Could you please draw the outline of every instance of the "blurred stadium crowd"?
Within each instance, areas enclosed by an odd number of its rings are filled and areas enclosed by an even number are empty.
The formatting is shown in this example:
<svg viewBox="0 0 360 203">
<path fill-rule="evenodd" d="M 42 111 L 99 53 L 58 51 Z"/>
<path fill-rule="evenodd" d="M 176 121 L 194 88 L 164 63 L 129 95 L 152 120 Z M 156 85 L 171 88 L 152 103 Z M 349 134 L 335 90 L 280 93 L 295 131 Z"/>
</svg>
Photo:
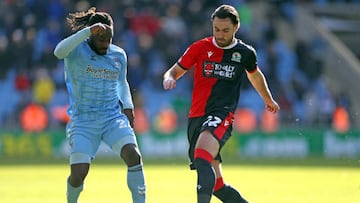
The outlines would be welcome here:
<svg viewBox="0 0 360 203">
<path fill-rule="evenodd" d="M 257 51 L 258 63 L 266 76 L 274 96 L 282 108 L 278 119 L 281 126 L 322 127 L 330 126 L 334 111 L 337 105 L 348 107 L 349 103 L 345 95 L 333 95 L 324 81 L 322 75 L 322 42 L 319 37 L 310 41 L 297 40 L 295 48 L 289 47 L 285 41 L 278 36 L 276 24 L 279 19 L 292 23 L 292 1 L 274 1 L 273 6 L 261 21 L 257 21 L 254 17 L 257 11 L 250 8 L 245 0 L 134 0 L 82 1 L 60 0 L 2 0 L 0 6 L 0 129 L 20 129 L 37 130 L 47 128 L 52 129 L 62 127 L 67 120 L 65 113 L 68 101 L 63 72 L 63 62 L 56 59 L 53 54 L 56 44 L 71 33 L 65 22 L 68 12 L 83 11 L 94 5 L 98 11 L 105 11 L 113 15 L 115 26 L 114 43 L 124 48 L 128 55 L 128 79 L 132 90 L 136 108 L 143 111 L 137 111 L 138 123 L 146 122 L 151 126 L 161 113 L 175 111 L 177 126 L 185 126 L 187 111 L 191 96 L 191 73 L 181 79 L 175 91 L 165 92 L 162 88 L 162 75 L 168 67 L 174 64 L 191 42 L 212 34 L 210 16 L 215 7 L 222 3 L 232 4 L 239 10 L 241 21 L 241 27 L 237 36 L 245 42 L 254 46 Z M 247 109 L 255 116 L 257 121 L 261 120 L 264 104 L 252 87 L 248 83 L 243 85 L 239 109 Z M 44 124 L 34 125 L 34 120 L 39 120 Z M 326 0 L 313 1 L 319 4 L 325 4 Z"/>
</svg>

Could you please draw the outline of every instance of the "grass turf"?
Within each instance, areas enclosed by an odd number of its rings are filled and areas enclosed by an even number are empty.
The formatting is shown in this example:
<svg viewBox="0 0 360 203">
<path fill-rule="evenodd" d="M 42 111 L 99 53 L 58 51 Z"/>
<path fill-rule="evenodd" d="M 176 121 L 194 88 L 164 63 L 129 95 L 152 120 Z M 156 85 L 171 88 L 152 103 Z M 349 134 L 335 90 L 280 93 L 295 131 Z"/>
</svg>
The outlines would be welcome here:
<svg viewBox="0 0 360 203">
<path fill-rule="evenodd" d="M 341 166 L 337 165 L 333 166 L 328 165 L 322 166 L 313 164 L 307 165 L 255 164 L 241 165 L 232 164 L 223 166 L 225 181 L 238 188 L 245 197 L 252 203 L 317 203 L 321 202 L 332 203 L 353 203 L 360 202 L 360 171 L 358 167 Z M 65 202 L 66 179 L 70 168 L 65 164 L 33 164 L 0 164 L 0 203 L 18 203 L 22 202 L 33 203 L 56 203 Z M 196 202 L 195 186 L 196 182 L 196 173 L 189 170 L 186 164 L 173 163 L 169 164 L 154 164 L 145 162 L 145 171 L 147 186 L 147 203 L 161 203 L 165 202 L 178 203 L 187 203 Z M 109 202 L 131 202 L 131 197 L 126 184 L 126 167 L 122 164 L 94 162 L 92 165 L 79 201 L 88 203 Z M 220 202 L 214 196 L 212 203 Z"/>
</svg>

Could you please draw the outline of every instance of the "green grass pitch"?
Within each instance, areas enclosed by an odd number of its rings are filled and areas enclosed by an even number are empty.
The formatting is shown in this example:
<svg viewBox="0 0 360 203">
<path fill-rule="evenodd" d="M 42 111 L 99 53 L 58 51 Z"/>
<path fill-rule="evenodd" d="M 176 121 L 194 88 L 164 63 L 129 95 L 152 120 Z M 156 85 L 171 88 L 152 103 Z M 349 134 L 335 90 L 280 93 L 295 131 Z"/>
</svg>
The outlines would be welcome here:
<svg viewBox="0 0 360 203">
<path fill-rule="evenodd" d="M 336 166 L 299 166 L 253 165 L 224 165 L 223 169 L 225 181 L 238 188 L 245 197 L 252 203 L 360 203 L 360 169 L 356 167 Z M 65 202 L 66 179 L 70 168 L 65 164 L 16 165 L 10 164 L 8 165 L 0 165 L 0 203 L 61 203 Z M 187 203 L 196 202 L 195 187 L 196 176 L 195 171 L 190 171 L 186 164 L 145 164 L 147 187 L 147 203 Z M 85 183 L 84 190 L 80 197 L 79 202 L 93 203 L 106 202 L 132 202 L 126 183 L 126 169 L 123 164 L 98 164 L 94 163 L 91 167 L 90 172 Z M 220 202 L 213 196 L 212 203 Z"/>
</svg>

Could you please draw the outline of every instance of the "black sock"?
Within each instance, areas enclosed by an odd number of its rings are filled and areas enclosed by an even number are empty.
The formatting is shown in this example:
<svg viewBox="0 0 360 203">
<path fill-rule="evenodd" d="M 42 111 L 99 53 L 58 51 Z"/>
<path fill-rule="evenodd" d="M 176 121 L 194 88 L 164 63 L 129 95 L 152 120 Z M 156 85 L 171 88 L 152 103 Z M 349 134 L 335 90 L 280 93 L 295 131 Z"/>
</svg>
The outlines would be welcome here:
<svg viewBox="0 0 360 203">
<path fill-rule="evenodd" d="M 237 190 L 229 185 L 226 185 L 225 183 L 224 187 L 221 188 L 213 193 L 214 195 L 224 203 L 248 203 L 240 194 Z"/>
<path fill-rule="evenodd" d="M 198 178 L 197 181 L 197 191 L 198 203 L 209 203 L 211 199 L 212 194 L 215 183 L 215 173 L 210 163 L 200 158 L 196 158 L 194 162 L 195 162 L 197 173 Z"/>
</svg>

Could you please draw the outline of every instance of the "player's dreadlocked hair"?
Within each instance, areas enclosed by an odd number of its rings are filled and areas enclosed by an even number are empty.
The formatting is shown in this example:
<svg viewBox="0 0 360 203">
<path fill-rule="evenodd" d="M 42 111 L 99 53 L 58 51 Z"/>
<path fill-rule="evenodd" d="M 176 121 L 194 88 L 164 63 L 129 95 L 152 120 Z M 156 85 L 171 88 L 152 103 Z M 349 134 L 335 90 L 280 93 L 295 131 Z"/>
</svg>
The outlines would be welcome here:
<svg viewBox="0 0 360 203">
<path fill-rule="evenodd" d="M 66 18 L 67 22 L 73 31 L 77 31 L 86 27 L 97 23 L 101 23 L 106 24 L 112 27 L 113 27 L 113 22 L 112 18 L 109 13 L 101 12 L 96 12 L 96 7 L 91 7 L 91 8 L 86 11 L 87 12 L 82 12 L 70 13 L 68 17 Z"/>
</svg>

